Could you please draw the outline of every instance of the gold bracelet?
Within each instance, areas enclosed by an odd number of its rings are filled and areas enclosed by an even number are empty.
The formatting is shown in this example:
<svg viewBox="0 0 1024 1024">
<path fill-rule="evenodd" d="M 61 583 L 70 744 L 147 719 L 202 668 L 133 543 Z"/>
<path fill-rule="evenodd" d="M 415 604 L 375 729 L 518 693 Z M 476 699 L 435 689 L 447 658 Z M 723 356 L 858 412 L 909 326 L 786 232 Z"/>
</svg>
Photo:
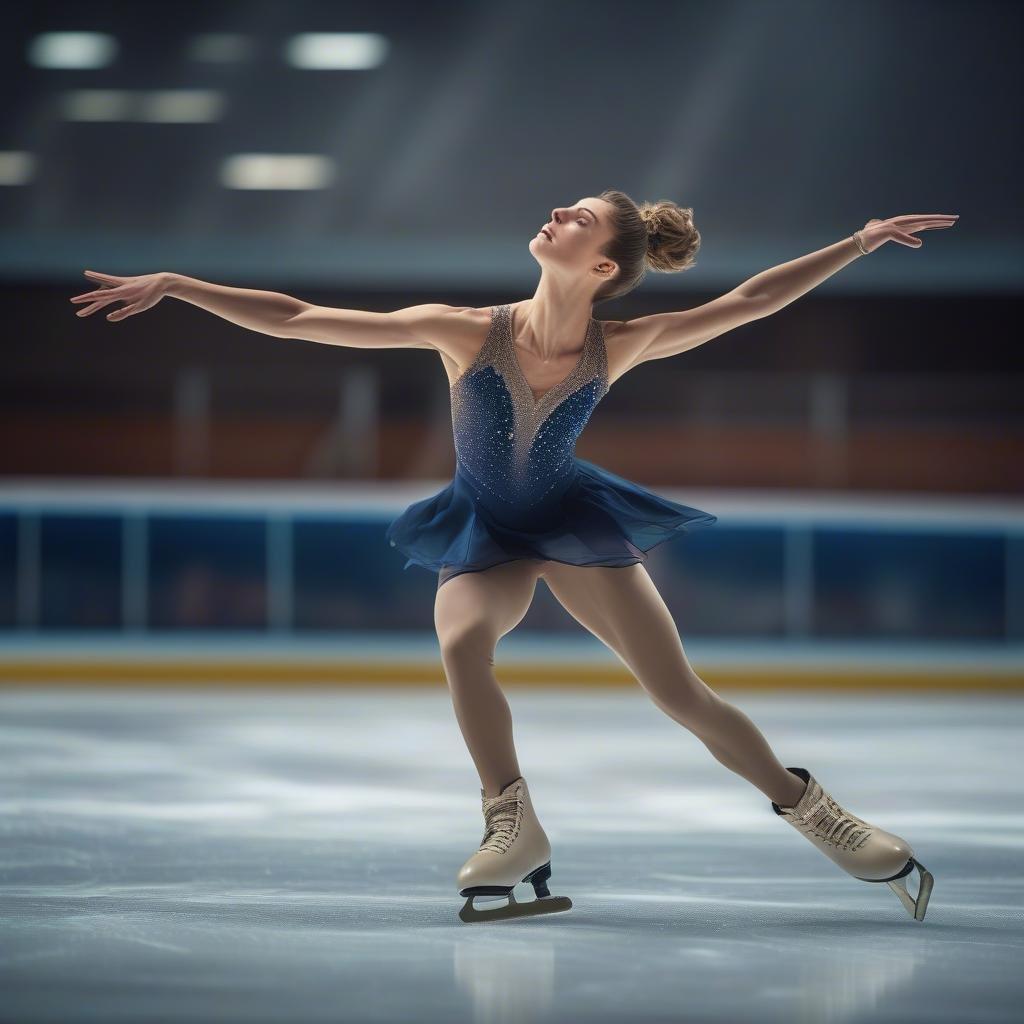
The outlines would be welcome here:
<svg viewBox="0 0 1024 1024">
<path fill-rule="evenodd" d="M 863 246 L 859 231 L 853 233 L 851 236 L 861 253 L 865 255 L 870 251 Z"/>
</svg>

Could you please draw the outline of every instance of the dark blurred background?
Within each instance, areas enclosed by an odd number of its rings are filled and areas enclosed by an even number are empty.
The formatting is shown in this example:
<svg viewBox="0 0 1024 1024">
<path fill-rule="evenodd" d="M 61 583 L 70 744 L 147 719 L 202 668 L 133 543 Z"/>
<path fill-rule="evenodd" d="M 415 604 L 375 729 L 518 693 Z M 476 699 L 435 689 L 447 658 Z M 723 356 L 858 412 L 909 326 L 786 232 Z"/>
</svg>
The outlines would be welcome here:
<svg viewBox="0 0 1024 1024">
<path fill-rule="evenodd" d="M 616 384 L 578 444 L 580 456 L 720 516 L 716 530 L 652 552 L 666 591 L 697 635 L 950 637 L 1022 638 L 1024 419 L 1020 330 L 1022 268 L 1020 5 L 1007 3 L 637 3 L 628 10 L 608 3 L 35 3 L 4 11 L 0 265 L 5 331 L 0 470 L 6 477 L 0 556 L 6 574 L 0 616 L 16 630 L 206 628 L 429 629 L 434 577 L 401 561 L 381 540 L 389 517 L 446 483 L 454 469 L 447 377 L 435 352 L 350 349 L 258 335 L 174 299 L 120 323 L 76 318 L 69 297 L 92 288 L 83 269 L 123 275 L 168 270 L 225 284 L 281 291 L 322 304 L 384 311 L 429 301 L 485 306 L 531 296 L 540 272 L 527 245 L 552 208 L 608 188 L 692 207 L 703 240 L 695 268 L 679 275 L 651 274 L 630 296 L 594 307 L 598 319 L 624 319 L 701 304 L 762 270 L 839 241 L 870 219 L 908 213 L 959 213 L 955 229 L 923 233 L 919 251 L 889 243 L 778 312 L 677 357 L 643 365 Z M 893 554 L 869 541 L 879 576 L 854 598 L 851 572 L 827 565 L 828 526 L 854 499 L 872 502 L 840 524 L 868 531 L 902 529 L 896 561 L 922 536 L 918 569 L 893 570 Z M 237 484 L 252 533 L 223 527 L 243 550 L 231 558 L 201 518 Z M 568 619 L 544 594 L 526 627 L 568 629 Z M 313 500 L 326 503 L 324 536 L 300 539 Z M 923 507 L 961 553 L 921 532 Z M 327 581 L 302 583 L 302 545 Z M 958 580 L 971 596 L 940 615 Z M 754 614 L 752 592 L 763 574 L 767 605 Z M 85 539 L 103 511 L 108 540 Z M 165 537 L 148 518 L 179 516 Z M 826 629 L 829 586 L 839 609 Z"/>
</svg>

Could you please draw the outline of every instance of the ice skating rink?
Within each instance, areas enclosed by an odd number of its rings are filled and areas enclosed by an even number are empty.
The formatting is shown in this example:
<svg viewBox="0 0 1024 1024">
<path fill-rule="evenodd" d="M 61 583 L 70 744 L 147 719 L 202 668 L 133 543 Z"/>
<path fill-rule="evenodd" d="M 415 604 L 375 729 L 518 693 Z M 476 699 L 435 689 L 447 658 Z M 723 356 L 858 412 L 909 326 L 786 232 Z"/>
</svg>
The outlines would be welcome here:
<svg viewBox="0 0 1024 1024">
<path fill-rule="evenodd" d="M 5 4 L 0 194 L 0 283 L 4 328 L 0 444 L 0 1024 L 1018 1024 L 1024 1017 L 1024 398 L 1020 110 L 1024 3 L 552 2 L 34 2 Z M 915 920 L 888 885 L 854 879 L 662 708 L 691 688 L 665 609 L 694 673 L 752 720 L 785 766 L 806 769 L 846 812 L 906 841 L 935 882 L 923 921 Z M 457 874 L 481 847 L 510 837 L 543 891 L 544 865 L 529 840 L 534 810 L 551 844 L 550 892 L 568 911 L 468 922 Z M 481 780 L 510 766 L 485 654 L 508 701 L 526 801 L 481 803 Z M 801 824 L 821 841 L 856 842 L 851 822 L 821 811 L 815 789 Z M 509 566 L 525 558 L 550 564 L 529 591 Z M 445 568 L 498 570 L 488 579 L 440 581 Z"/>
<path fill-rule="evenodd" d="M 0 958 L 3 1021 L 437 1021 L 488 1024 L 553 1021 L 961 1022 L 1019 1020 L 1024 828 L 1019 752 L 1024 704 L 1012 695 L 722 693 L 754 719 L 785 763 L 807 767 L 854 813 L 906 837 L 936 880 L 925 922 L 912 920 L 886 885 L 855 882 L 782 822 L 759 792 L 715 761 L 699 741 L 656 709 L 641 692 L 508 689 L 523 773 L 553 847 L 551 893 L 570 896 L 575 906 L 565 914 L 463 925 L 454 877 L 483 834 L 479 789 L 446 692 L 374 688 L 338 691 L 8 690 L 0 694 L 3 949 Z"/>
</svg>

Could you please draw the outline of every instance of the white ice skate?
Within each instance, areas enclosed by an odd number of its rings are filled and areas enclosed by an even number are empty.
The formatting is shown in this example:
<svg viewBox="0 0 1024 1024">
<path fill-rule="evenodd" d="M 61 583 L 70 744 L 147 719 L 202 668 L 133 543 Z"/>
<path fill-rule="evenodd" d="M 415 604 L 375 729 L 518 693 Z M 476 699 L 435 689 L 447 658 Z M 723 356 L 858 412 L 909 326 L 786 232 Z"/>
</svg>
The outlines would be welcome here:
<svg viewBox="0 0 1024 1024">
<path fill-rule="evenodd" d="M 568 910 L 573 905 L 568 897 L 551 897 L 546 881 L 551 875 L 550 844 L 533 809 L 525 779 L 520 776 L 494 797 L 486 797 L 481 787 L 481 799 L 486 828 L 480 847 L 463 865 L 457 876 L 459 895 L 468 897 L 458 916 L 466 923 L 495 919 L 503 919 Z M 520 881 L 532 883 L 537 899 L 518 904 L 511 890 Z M 493 909 L 477 909 L 473 899 L 490 897 L 500 904 Z"/>
<path fill-rule="evenodd" d="M 885 882 L 896 894 L 910 915 L 917 921 L 923 920 L 933 885 L 933 876 L 914 857 L 912 847 L 900 837 L 871 825 L 842 808 L 804 768 L 786 768 L 807 784 L 804 794 L 796 804 L 790 807 L 781 807 L 772 801 L 773 810 L 809 839 L 822 852 L 853 877 L 870 882 Z M 907 890 L 905 878 L 916 867 L 919 873 L 918 892 L 915 899 Z"/>
</svg>

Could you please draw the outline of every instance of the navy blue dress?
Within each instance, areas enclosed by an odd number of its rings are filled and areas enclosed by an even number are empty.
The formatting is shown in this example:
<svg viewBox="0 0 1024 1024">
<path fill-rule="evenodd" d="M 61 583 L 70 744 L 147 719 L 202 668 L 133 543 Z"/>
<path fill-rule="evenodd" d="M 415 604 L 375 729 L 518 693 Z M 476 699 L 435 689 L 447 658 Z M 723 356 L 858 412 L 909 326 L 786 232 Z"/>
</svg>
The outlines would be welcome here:
<svg viewBox="0 0 1024 1024">
<path fill-rule="evenodd" d="M 456 574 L 481 570 L 516 559 L 538 559 L 578 565 L 624 566 L 644 561 L 648 550 L 668 539 L 716 523 L 717 515 L 672 502 L 575 455 L 575 444 L 598 402 L 609 390 L 606 350 L 601 323 L 591 317 L 579 362 L 568 377 L 536 399 L 515 355 L 510 306 L 493 306 L 489 333 L 477 357 L 450 387 L 457 470 L 451 483 L 441 491 L 408 507 L 386 530 L 388 542 L 408 557 L 404 569 L 416 564 L 439 573 L 438 586 Z"/>
</svg>

